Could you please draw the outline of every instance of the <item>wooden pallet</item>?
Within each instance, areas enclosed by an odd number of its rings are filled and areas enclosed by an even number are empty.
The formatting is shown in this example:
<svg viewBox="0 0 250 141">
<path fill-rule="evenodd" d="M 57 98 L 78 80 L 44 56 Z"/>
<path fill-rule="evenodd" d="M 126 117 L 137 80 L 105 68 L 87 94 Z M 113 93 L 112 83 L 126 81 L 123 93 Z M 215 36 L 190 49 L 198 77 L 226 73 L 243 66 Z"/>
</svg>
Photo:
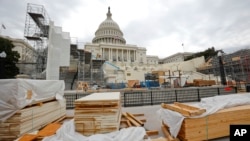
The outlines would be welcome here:
<svg viewBox="0 0 250 141">
<path fill-rule="evenodd" d="M 99 133 L 106 133 L 115 131 L 119 130 L 121 115 L 120 92 L 109 92 L 107 93 L 95 93 L 82 98 L 76 100 L 74 104 L 75 104 L 75 114 L 74 118 L 75 130 L 80 133 L 81 133 L 86 136 L 87 136 Z"/>
<path fill-rule="evenodd" d="M 215 113 L 205 117 L 199 118 L 185 118 L 182 124 L 178 137 L 179 138 L 184 141 L 197 141 L 206 140 L 227 136 L 229 136 L 229 129 L 231 124 L 250 124 L 250 105 L 243 105 L 245 106 L 240 106 L 224 109 L 221 110 Z"/>
<path fill-rule="evenodd" d="M 62 105 L 57 101 L 55 100 L 53 101 L 45 102 L 42 104 L 37 105 L 29 106 L 18 111 L 11 117 L 4 122 L 0 124 L 0 141 L 2 140 L 6 141 L 7 140 L 12 140 L 16 139 L 26 133 L 37 130 L 54 121 L 58 119 L 66 114 L 66 104 Z"/>
</svg>

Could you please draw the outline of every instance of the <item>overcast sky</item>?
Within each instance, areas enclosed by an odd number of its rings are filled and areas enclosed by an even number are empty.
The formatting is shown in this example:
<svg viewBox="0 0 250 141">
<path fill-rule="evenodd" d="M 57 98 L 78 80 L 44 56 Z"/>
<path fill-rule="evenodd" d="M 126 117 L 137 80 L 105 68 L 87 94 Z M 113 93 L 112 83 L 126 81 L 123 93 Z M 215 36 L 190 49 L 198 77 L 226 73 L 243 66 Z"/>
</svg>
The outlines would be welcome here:
<svg viewBox="0 0 250 141">
<path fill-rule="evenodd" d="M 112 19 L 117 22 L 124 34 L 127 44 L 133 44 L 138 46 L 147 48 L 147 55 L 157 55 L 161 58 L 180 52 L 194 52 L 203 51 L 208 48 L 213 46 L 217 49 L 222 49 L 228 53 L 243 48 L 249 48 L 250 42 L 250 0 L 0 0 L 0 23 L 5 25 L 6 29 L 1 29 L 1 34 L 16 38 L 24 38 L 24 29 L 27 3 L 39 4 L 44 6 L 51 20 L 58 26 L 62 26 L 63 31 L 70 32 L 71 37 L 76 37 L 79 42 L 91 42 L 100 23 L 106 19 L 106 14 L 109 6 L 111 7 Z"/>
</svg>

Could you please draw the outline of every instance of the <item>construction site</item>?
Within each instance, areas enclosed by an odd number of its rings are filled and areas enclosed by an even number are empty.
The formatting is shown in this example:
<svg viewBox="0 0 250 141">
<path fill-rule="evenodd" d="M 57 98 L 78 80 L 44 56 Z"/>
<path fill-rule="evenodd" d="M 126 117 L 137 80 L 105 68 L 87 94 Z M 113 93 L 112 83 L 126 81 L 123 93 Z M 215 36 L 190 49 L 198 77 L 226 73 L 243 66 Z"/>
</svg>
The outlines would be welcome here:
<svg viewBox="0 0 250 141">
<path fill-rule="evenodd" d="M 146 56 L 146 49 L 135 45 L 127 45 L 122 32 L 117 23 L 113 21 L 110 7 L 108 7 L 107 18 L 99 26 L 91 43 L 83 43 L 71 37 L 69 32 L 64 32 L 61 26 L 56 26 L 42 5 L 28 3 L 27 7 L 24 34 L 25 39 L 34 49 L 35 62 L 20 62 L 23 72 L 17 79 L 0 79 L 0 110 L 0 141 L 54 141 L 58 140 L 67 141 L 95 141 L 99 140 L 108 141 L 198 141 L 206 140 L 217 141 L 229 141 L 231 125 L 250 125 L 250 49 L 242 49 L 230 54 L 226 54 L 222 50 L 218 50 L 218 55 L 205 59 L 201 56 L 185 61 L 184 55 L 180 56 L 183 61 L 161 64 L 153 59 L 159 57 Z"/>
</svg>

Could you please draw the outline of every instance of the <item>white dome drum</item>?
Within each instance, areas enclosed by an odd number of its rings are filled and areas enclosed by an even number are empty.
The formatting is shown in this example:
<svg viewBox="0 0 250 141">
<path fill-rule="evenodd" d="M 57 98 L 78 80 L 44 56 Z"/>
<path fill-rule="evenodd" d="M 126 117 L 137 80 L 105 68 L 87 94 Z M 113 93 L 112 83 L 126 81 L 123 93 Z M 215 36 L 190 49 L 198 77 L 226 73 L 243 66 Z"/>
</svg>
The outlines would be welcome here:
<svg viewBox="0 0 250 141">
<path fill-rule="evenodd" d="M 102 22 L 99 26 L 99 27 L 95 33 L 95 36 L 93 40 L 92 39 L 92 43 L 102 43 L 119 44 L 126 44 L 126 40 L 123 38 L 123 34 L 119 27 L 119 25 L 114 21 L 113 21 L 111 17 L 112 15 L 110 11 L 110 7 L 109 6 L 106 20 Z"/>
</svg>

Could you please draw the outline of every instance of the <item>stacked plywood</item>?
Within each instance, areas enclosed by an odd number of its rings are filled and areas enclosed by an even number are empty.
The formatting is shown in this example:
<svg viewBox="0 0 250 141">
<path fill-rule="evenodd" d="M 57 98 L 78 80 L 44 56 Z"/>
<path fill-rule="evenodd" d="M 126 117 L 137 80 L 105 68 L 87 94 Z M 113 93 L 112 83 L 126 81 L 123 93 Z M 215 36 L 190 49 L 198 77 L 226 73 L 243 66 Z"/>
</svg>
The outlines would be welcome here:
<svg viewBox="0 0 250 141">
<path fill-rule="evenodd" d="M 240 106 L 224 109 L 217 112 L 208 116 L 200 118 L 185 118 L 183 123 L 182 124 L 180 131 L 178 135 L 179 138 L 184 141 L 198 141 L 212 139 L 220 137 L 229 136 L 229 132 L 230 124 L 250 124 L 250 105 L 243 105 L 245 106 Z"/>
<path fill-rule="evenodd" d="M 86 136 L 99 133 L 106 133 L 114 131 L 116 131 L 119 129 L 121 114 L 120 93 L 118 92 L 110 92 L 108 93 L 95 93 L 82 98 L 76 100 L 75 103 L 75 114 L 74 119 L 76 131 Z"/>
<path fill-rule="evenodd" d="M 48 101 L 29 106 L 17 111 L 12 117 L 8 118 L 5 122 L 1 123 L 0 124 L 0 141 L 2 140 L 6 141 L 7 140 L 13 140 L 17 138 L 26 133 L 39 129 L 61 117 L 65 115 L 66 111 L 66 107 L 65 103 L 61 105 L 58 101 L 54 100 L 51 100 L 53 101 Z"/>
</svg>

